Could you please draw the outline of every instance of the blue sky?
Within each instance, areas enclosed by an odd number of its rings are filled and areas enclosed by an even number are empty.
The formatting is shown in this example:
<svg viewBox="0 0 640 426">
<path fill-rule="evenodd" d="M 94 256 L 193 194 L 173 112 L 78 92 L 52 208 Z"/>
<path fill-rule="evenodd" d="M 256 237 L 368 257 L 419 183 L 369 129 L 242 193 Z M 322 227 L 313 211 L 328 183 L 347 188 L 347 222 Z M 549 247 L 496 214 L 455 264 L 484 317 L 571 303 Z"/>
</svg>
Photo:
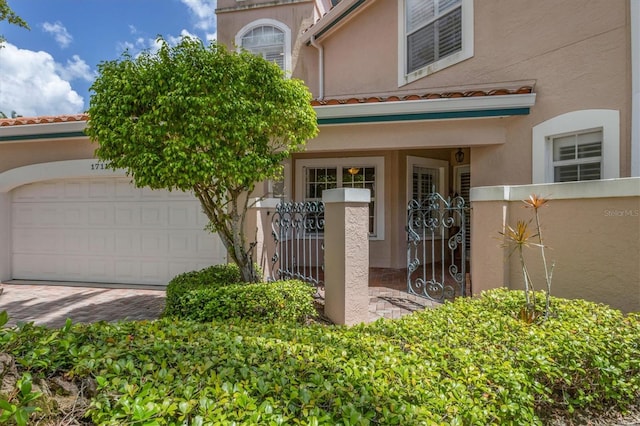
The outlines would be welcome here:
<svg viewBox="0 0 640 426">
<path fill-rule="evenodd" d="M 216 38 L 215 6 L 217 0 L 8 0 L 9 7 L 30 25 L 31 31 L 6 23 L 0 22 L 0 32 L 7 40 L 0 52 L 0 110 L 8 116 L 14 111 L 23 116 L 71 114 L 83 112 L 88 108 L 90 95 L 89 89 L 96 75 L 97 66 L 101 61 L 117 59 L 127 49 L 134 54 L 146 49 L 154 50 L 156 37 L 160 35 L 173 44 L 183 35 L 195 36 L 203 40 L 211 40 Z"/>
</svg>

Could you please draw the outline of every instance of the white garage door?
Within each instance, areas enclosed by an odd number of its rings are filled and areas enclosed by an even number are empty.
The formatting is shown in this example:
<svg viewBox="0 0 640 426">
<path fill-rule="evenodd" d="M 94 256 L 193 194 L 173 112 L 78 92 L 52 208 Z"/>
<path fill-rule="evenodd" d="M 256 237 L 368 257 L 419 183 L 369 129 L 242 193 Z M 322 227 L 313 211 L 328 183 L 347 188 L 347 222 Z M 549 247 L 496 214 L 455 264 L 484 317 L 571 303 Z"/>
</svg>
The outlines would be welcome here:
<svg viewBox="0 0 640 426">
<path fill-rule="evenodd" d="M 225 262 L 226 252 L 218 236 L 203 230 L 207 221 L 194 195 L 179 192 L 157 191 L 135 188 L 128 178 L 102 178 L 98 179 L 61 180 L 30 184 L 15 189 L 12 194 L 12 275 L 14 279 L 165 285 L 174 276 L 179 273 Z"/>
</svg>

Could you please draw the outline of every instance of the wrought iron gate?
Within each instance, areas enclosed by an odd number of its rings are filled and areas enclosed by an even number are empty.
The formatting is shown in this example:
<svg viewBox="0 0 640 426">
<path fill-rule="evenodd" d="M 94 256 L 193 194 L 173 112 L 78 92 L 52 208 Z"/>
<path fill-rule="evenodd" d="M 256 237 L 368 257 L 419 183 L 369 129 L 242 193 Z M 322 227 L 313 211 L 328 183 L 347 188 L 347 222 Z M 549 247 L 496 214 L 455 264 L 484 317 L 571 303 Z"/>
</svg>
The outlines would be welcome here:
<svg viewBox="0 0 640 426">
<path fill-rule="evenodd" d="M 324 230 L 324 202 L 282 202 L 277 206 L 272 218 L 272 233 L 275 243 L 275 249 L 272 259 L 272 280 L 297 279 L 307 282 L 316 286 L 324 286 L 324 276 L 323 272 L 324 256 L 323 234 Z"/>
<path fill-rule="evenodd" d="M 407 228 L 408 243 L 407 256 L 407 276 L 408 292 L 440 302 L 451 300 L 457 296 L 465 295 L 465 281 L 467 266 L 466 237 L 467 228 L 465 200 L 458 196 L 452 199 L 446 199 L 436 192 L 432 192 L 423 200 L 411 200 L 408 205 Z"/>
</svg>

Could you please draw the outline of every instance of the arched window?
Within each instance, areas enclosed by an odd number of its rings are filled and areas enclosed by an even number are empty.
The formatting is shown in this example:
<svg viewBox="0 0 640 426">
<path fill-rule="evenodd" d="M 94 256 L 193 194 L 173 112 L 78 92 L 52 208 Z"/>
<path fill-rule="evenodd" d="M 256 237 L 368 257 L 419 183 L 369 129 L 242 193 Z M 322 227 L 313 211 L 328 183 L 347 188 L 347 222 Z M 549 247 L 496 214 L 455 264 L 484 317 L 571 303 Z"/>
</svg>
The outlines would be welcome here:
<svg viewBox="0 0 640 426">
<path fill-rule="evenodd" d="M 268 19 L 260 19 L 249 24 L 240 30 L 236 37 L 236 45 L 277 64 L 282 70 L 290 70 L 291 66 L 290 51 L 290 31 L 288 27 L 280 22 Z"/>
</svg>

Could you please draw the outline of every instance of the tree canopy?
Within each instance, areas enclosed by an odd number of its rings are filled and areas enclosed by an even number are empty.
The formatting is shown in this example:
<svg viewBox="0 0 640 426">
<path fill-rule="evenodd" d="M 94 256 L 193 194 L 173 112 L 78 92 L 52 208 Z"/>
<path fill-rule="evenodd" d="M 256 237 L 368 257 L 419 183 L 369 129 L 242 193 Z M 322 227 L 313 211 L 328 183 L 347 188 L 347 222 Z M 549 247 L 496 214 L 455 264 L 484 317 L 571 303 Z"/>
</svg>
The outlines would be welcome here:
<svg viewBox="0 0 640 426">
<path fill-rule="evenodd" d="M 293 152 L 303 149 L 307 140 L 317 135 L 316 115 L 310 103 L 311 96 L 306 86 L 299 80 L 286 78 L 278 66 L 248 52 L 234 52 L 215 42 L 206 47 L 199 39 L 185 38 L 174 47 L 159 37 L 160 47 L 157 53 L 145 52 L 134 58 L 126 52 L 119 60 L 101 62 L 98 67 L 98 76 L 92 86 L 89 113 L 90 118 L 86 132 L 92 141 L 97 142 L 96 156 L 108 163 L 108 167 L 125 169 L 138 187 L 191 191 L 198 197 L 209 219 L 212 231 L 218 232 L 230 256 L 239 265 L 244 281 L 257 281 L 244 231 L 248 197 L 257 182 L 276 177 L 281 172 L 282 162 Z"/>
<path fill-rule="evenodd" d="M 6 0 L 0 0 L 0 22 L 7 20 L 6 21 L 10 24 L 16 25 L 25 29 L 29 29 L 28 24 L 13 11 L 9 6 Z M 5 40 L 4 36 L 0 33 L 0 49 Z"/>
</svg>

